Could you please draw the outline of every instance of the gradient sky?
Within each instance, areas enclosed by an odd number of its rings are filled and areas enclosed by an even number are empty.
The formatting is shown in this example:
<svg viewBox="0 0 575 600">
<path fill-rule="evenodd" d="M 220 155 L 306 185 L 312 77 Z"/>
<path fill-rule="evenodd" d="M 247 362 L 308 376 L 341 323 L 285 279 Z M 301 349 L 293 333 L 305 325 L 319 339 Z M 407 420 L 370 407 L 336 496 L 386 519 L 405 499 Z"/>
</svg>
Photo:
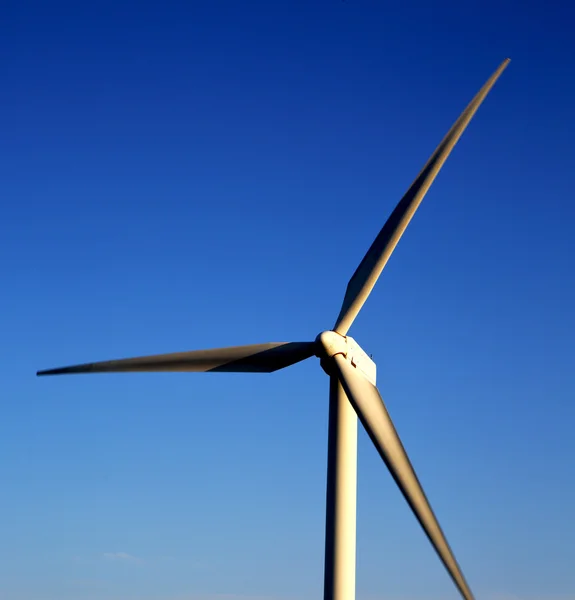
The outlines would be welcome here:
<svg viewBox="0 0 575 600">
<path fill-rule="evenodd" d="M 573 185 L 575 162 L 575 9 L 570 2 L 387 2 L 359 1 L 54 2 L 4 2 L 0 14 L 0 158 L 1 238 L 0 593 L 1 600 L 112 600 L 317 599 L 322 597 L 328 381 L 315 359 L 272 375 L 141 374 L 35 378 L 36 369 L 110 358 L 267 341 L 308 340 L 334 324 L 347 281 L 397 201 L 457 116 L 499 63 L 508 56 L 513 60 L 468 128 L 407 231 L 351 332 L 378 363 L 379 387 L 448 538 L 476 596 L 488 600 L 566 600 L 575 598 L 575 348 L 575 251 Z M 359 446 L 357 599 L 361 600 L 456 600 L 458 594 L 362 429 Z"/>
</svg>

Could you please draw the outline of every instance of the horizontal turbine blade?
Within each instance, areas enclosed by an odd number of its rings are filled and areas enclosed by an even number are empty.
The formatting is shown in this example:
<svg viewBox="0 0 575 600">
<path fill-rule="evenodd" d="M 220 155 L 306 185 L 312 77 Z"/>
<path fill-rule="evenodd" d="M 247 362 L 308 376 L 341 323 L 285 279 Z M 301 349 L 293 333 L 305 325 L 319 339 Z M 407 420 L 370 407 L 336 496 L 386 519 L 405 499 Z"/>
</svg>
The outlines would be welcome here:
<svg viewBox="0 0 575 600">
<path fill-rule="evenodd" d="M 367 299 L 398 242 L 435 178 L 457 142 L 481 104 L 510 61 L 506 59 L 499 67 L 481 89 L 454 124 L 396 207 L 381 230 L 348 283 L 342 306 L 334 328 L 337 333 L 345 336 Z"/>
<path fill-rule="evenodd" d="M 306 359 L 315 354 L 316 342 L 284 342 L 232 347 L 166 354 L 82 364 L 37 372 L 38 376 L 83 373 L 128 372 L 272 372 L 286 367 Z"/>
<path fill-rule="evenodd" d="M 338 377 L 360 420 L 411 508 L 464 599 L 473 600 L 472 594 L 426 497 L 377 388 L 368 381 L 341 355 L 334 356 Z"/>
</svg>

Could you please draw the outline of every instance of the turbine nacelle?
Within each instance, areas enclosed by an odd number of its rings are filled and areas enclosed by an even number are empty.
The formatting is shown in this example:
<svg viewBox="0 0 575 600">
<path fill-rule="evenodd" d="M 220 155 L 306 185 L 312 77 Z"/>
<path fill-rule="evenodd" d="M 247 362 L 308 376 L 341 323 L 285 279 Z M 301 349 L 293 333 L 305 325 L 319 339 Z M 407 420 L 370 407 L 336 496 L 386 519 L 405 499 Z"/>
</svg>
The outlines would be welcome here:
<svg viewBox="0 0 575 600">
<path fill-rule="evenodd" d="M 370 357 L 361 347 L 354 338 L 340 334 L 332 330 L 321 332 L 315 339 L 317 347 L 316 354 L 320 359 L 321 366 L 328 375 L 332 375 L 333 356 L 341 355 L 371 383 L 376 386 L 376 374 L 377 368 L 375 363 Z"/>
</svg>

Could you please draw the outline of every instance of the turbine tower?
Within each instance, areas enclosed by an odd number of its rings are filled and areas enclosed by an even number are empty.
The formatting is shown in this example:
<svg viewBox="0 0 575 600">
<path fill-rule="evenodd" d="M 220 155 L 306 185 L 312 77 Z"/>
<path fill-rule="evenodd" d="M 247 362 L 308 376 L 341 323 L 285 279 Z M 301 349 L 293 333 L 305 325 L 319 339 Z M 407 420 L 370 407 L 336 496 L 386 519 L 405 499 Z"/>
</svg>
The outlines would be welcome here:
<svg viewBox="0 0 575 600">
<path fill-rule="evenodd" d="M 313 342 L 270 343 L 158 355 L 92 363 L 41 371 L 36 375 L 109 372 L 273 372 L 314 356 L 319 357 L 321 366 L 330 378 L 324 586 L 324 600 L 355 600 L 357 421 L 358 417 L 463 598 L 472 600 L 473 596 L 428 501 L 376 386 L 376 365 L 353 338 L 347 334 L 411 219 L 445 161 L 479 107 L 508 64 L 507 58 L 487 81 L 451 128 L 393 211 L 349 281 L 339 315 L 332 330 L 321 332 Z"/>
</svg>

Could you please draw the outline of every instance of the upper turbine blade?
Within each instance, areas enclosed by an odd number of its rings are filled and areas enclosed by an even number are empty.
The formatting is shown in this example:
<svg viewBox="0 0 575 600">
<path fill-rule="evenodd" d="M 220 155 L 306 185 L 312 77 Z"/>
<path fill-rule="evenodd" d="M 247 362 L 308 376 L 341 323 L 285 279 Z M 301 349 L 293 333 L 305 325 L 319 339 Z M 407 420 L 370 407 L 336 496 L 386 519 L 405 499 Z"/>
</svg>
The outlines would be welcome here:
<svg viewBox="0 0 575 600">
<path fill-rule="evenodd" d="M 166 354 L 84 364 L 41 371 L 36 375 L 50 375 L 80 373 L 113 372 L 203 372 L 211 371 L 220 372 L 272 372 L 294 364 L 310 357 L 315 353 L 315 342 L 284 342 L 232 347 Z"/>
<path fill-rule="evenodd" d="M 456 585 L 465 600 L 473 600 L 473 596 L 426 497 L 377 388 L 368 381 L 341 355 L 335 355 L 334 360 L 338 377 L 342 384 L 346 393 L 358 416 L 396 482 Z"/>
<path fill-rule="evenodd" d="M 348 283 L 342 306 L 334 328 L 337 333 L 346 335 L 351 325 L 364 304 L 403 233 L 432 183 L 458 140 L 483 101 L 508 64 L 510 59 L 506 59 L 484 85 L 454 124 L 396 207 L 381 230 Z"/>
</svg>

